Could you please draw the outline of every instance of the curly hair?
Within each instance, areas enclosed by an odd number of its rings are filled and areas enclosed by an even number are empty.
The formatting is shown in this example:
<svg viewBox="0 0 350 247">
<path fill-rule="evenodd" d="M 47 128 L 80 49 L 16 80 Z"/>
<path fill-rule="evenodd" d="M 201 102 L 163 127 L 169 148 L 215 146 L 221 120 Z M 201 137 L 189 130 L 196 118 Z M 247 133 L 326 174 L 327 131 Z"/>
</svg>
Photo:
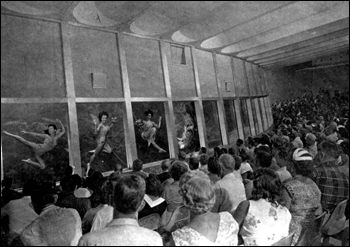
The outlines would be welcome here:
<svg viewBox="0 0 350 247">
<path fill-rule="evenodd" d="M 169 169 L 169 172 L 171 176 L 175 181 L 179 181 L 180 177 L 186 172 L 188 171 L 188 167 L 186 163 L 182 161 L 178 161 L 178 160 L 173 162 Z"/>
<path fill-rule="evenodd" d="M 180 186 L 181 190 L 180 190 L 184 200 L 184 205 L 188 208 L 196 215 L 205 213 L 211 210 L 215 203 L 216 197 L 214 187 L 209 178 L 206 174 L 200 171 L 196 171 L 194 172 L 187 172 L 181 176 L 180 181 Z"/>
<path fill-rule="evenodd" d="M 253 200 L 266 199 L 271 203 L 275 204 L 281 199 L 282 191 L 282 184 L 280 180 L 278 175 L 272 170 L 268 168 L 259 168 L 256 172 L 255 170 L 254 177 L 255 177 L 253 182 L 254 188 L 252 192 L 252 196 L 251 199 Z"/>
<path fill-rule="evenodd" d="M 147 177 L 145 181 L 146 181 L 146 194 L 155 196 L 159 197 L 161 194 L 162 190 L 162 186 L 160 181 L 155 174 L 150 173 L 148 177 Z"/>
<path fill-rule="evenodd" d="M 217 157 L 213 157 L 213 156 L 209 158 L 208 163 L 208 171 L 219 176 L 220 178 L 222 174 L 222 167 Z"/>
<path fill-rule="evenodd" d="M 100 122 L 101 122 L 103 116 L 107 116 L 108 119 L 109 115 L 106 111 L 103 111 L 99 113 L 98 117 Z"/>
</svg>

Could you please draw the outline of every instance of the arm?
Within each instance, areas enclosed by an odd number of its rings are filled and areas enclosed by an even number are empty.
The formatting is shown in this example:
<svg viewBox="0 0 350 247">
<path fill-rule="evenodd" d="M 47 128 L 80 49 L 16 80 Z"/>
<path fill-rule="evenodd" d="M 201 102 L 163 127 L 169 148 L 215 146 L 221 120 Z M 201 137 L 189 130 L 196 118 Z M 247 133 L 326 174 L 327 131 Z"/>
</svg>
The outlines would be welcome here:
<svg viewBox="0 0 350 247">
<path fill-rule="evenodd" d="M 161 121 L 162 117 L 160 115 L 159 120 L 159 122 L 157 126 L 158 130 L 161 126 Z"/>
<path fill-rule="evenodd" d="M 60 123 L 62 131 L 62 132 L 57 135 L 57 138 L 59 138 L 63 136 L 66 132 L 65 128 L 61 121 L 58 119 L 56 120 Z"/>
<path fill-rule="evenodd" d="M 22 134 L 29 134 L 33 136 L 45 138 L 47 135 L 45 134 L 40 134 L 33 132 L 21 131 Z"/>
<path fill-rule="evenodd" d="M 240 203 L 233 214 L 233 217 L 239 225 L 240 227 L 241 228 L 249 210 L 250 205 L 249 200 L 245 200 Z"/>
</svg>

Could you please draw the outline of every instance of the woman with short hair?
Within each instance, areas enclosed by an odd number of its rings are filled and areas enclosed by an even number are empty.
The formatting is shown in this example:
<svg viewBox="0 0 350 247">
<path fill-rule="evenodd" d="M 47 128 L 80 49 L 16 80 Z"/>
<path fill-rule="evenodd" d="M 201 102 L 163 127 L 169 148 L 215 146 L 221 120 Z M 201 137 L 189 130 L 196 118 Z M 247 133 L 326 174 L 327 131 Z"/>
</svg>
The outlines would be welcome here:
<svg viewBox="0 0 350 247">
<path fill-rule="evenodd" d="M 190 223 L 182 228 L 175 231 L 172 234 L 171 244 L 182 246 L 193 246 L 224 245 L 235 246 L 238 242 L 238 233 L 239 227 L 237 223 L 229 212 L 212 213 L 211 209 L 214 205 L 216 199 L 214 187 L 210 181 L 209 177 L 201 171 L 195 172 L 186 172 L 180 179 L 180 189 L 179 193 L 183 196 L 184 204 L 191 212 L 191 219 Z"/>
</svg>

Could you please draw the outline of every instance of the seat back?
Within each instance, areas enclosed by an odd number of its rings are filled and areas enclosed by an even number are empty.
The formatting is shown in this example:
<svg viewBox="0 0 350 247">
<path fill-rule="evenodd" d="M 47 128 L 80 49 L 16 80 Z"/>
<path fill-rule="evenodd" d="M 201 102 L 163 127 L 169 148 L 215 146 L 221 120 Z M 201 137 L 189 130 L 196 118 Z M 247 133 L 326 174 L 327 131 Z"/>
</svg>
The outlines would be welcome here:
<svg viewBox="0 0 350 247">
<path fill-rule="evenodd" d="M 181 205 L 174 210 L 167 225 L 163 226 L 163 228 L 165 231 L 172 232 L 179 228 L 180 228 L 186 225 L 190 222 L 190 210 L 184 206 L 182 205 Z"/>
<path fill-rule="evenodd" d="M 294 237 L 294 232 L 276 242 L 270 246 L 291 246 L 293 237 Z"/>
<path fill-rule="evenodd" d="M 160 215 L 158 213 L 154 213 L 154 214 L 149 215 L 141 218 L 138 220 L 139 226 L 152 230 L 156 230 L 158 229 L 160 225 L 161 219 Z"/>
</svg>

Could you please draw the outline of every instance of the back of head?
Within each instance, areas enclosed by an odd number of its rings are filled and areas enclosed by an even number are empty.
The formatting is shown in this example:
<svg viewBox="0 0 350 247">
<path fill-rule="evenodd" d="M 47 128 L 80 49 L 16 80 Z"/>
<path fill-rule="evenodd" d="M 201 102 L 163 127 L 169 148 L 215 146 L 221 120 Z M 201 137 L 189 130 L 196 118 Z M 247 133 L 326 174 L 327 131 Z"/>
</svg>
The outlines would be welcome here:
<svg viewBox="0 0 350 247">
<path fill-rule="evenodd" d="M 208 161 L 208 170 L 210 173 L 218 175 L 220 178 L 222 173 L 222 168 L 219 162 L 219 159 L 216 157 L 210 157 Z"/>
<path fill-rule="evenodd" d="M 270 167 L 272 163 L 272 159 L 273 157 L 270 153 L 263 151 L 259 150 L 258 152 L 257 150 L 256 156 L 256 160 L 258 164 L 262 167 L 266 168 Z"/>
<path fill-rule="evenodd" d="M 272 170 L 267 168 L 259 168 L 258 170 L 254 172 L 254 179 L 253 183 L 254 187 L 252 193 L 252 197 L 250 197 L 254 200 L 258 200 L 262 198 L 268 200 L 269 202 L 274 203 L 280 199 L 282 192 L 282 184 L 280 180 L 278 175 Z"/>
<path fill-rule="evenodd" d="M 171 162 L 169 159 L 165 159 L 167 160 L 163 160 L 161 164 L 161 167 L 162 171 L 167 171 L 169 169 Z"/>
<path fill-rule="evenodd" d="M 185 151 L 180 151 L 178 155 L 178 159 L 181 161 L 185 161 L 186 159 L 187 154 L 186 153 Z"/>
<path fill-rule="evenodd" d="M 242 160 L 242 158 L 240 156 L 236 155 L 234 156 L 233 156 L 235 161 L 235 165 L 234 169 L 237 170 L 239 170 L 241 166 Z"/>
<path fill-rule="evenodd" d="M 208 164 L 208 159 L 209 159 L 208 155 L 204 154 L 201 154 L 199 157 L 199 161 L 203 166 Z"/>
<path fill-rule="evenodd" d="M 73 174 L 72 176 L 71 174 L 73 181 L 74 181 L 76 186 L 78 187 L 76 188 L 80 188 L 81 187 L 83 182 L 81 177 L 77 174 Z"/>
<path fill-rule="evenodd" d="M 67 193 L 72 192 L 75 190 L 76 184 L 72 176 L 73 175 L 66 177 L 65 177 L 61 180 L 60 184 L 62 188 L 62 191 Z"/>
<path fill-rule="evenodd" d="M 134 172 L 141 171 L 143 168 L 143 162 L 139 159 L 135 159 L 137 160 L 134 160 L 132 168 Z"/>
<path fill-rule="evenodd" d="M 145 181 L 146 181 L 146 194 L 158 197 L 161 195 L 162 190 L 162 186 L 160 181 L 155 174 L 150 173 L 148 177 L 147 177 Z"/>
<path fill-rule="evenodd" d="M 191 170 L 195 170 L 199 168 L 199 162 L 198 158 L 190 158 L 189 161 L 189 166 Z"/>
<path fill-rule="evenodd" d="M 56 192 L 55 183 L 53 182 L 40 182 L 42 183 L 37 183 L 32 192 L 31 196 L 31 200 L 34 207 L 34 210 L 39 214 L 45 206 L 52 204 L 54 204 L 56 199 Z"/>
<path fill-rule="evenodd" d="M 109 195 L 112 194 L 113 188 L 113 186 L 109 179 L 104 177 L 98 180 L 96 187 L 93 193 L 90 197 L 91 204 L 92 208 L 96 207 L 101 204 L 108 204 L 109 202 Z"/>
<path fill-rule="evenodd" d="M 243 141 L 242 139 L 238 139 L 236 142 L 236 144 L 238 147 L 242 146 L 244 142 Z"/>
<path fill-rule="evenodd" d="M 188 171 L 188 167 L 186 163 L 182 161 L 174 161 L 170 167 L 169 172 L 172 178 L 176 181 L 178 181 L 183 174 Z"/>
<path fill-rule="evenodd" d="M 188 172 L 183 175 L 180 179 L 180 183 L 181 193 L 183 197 L 184 201 L 184 205 L 190 209 L 194 214 L 202 214 L 208 212 L 212 208 L 214 204 L 216 199 L 214 187 L 210 181 L 209 177 L 201 171 L 196 172 Z"/>
<path fill-rule="evenodd" d="M 146 188 L 145 180 L 141 177 L 137 175 L 133 174 L 126 174 L 118 180 L 115 186 L 114 192 L 115 194 L 115 209 L 119 212 L 123 214 L 128 214 L 135 213 L 139 209 L 144 197 Z"/>
<path fill-rule="evenodd" d="M 336 159 L 338 158 L 340 154 L 340 150 L 338 149 L 337 144 L 331 141 L 326 140 L 321 143 L 319 147 L 319 151 L 323 153 L 329 157 Z"/>
<path fill-rule="evenodd" d="M 119 164 L 116 164 L 115 172 L 119 173 L 117 174 L 122 174 L 123 170 L 123 166 L 122 165 L 118 163 Z"/>
<path fill-rule="evenodd" d="M 34 179 L 30 179 L 24 184 L 23 189 L 23 196 L 31 196 L 31 195 L 33 192 L 36 186 L 36 181 Z"/>
<path fill-rule="evenodd" d="M 302 148 L 298 148 L 294 150 L 292 156 L 294 171 L 295 175 L 301 175 L 306 177 L 310 177 L 312 173 L 313 163 L 313 158 L 311 154 L 309 152 Z"/>
<path fill-rule="evenodd" d="M 222 166 L 225 169 L 223 170 L 232 171 L 230 172 L 234 171 L 235 165 L 235 161 L 233 157 L 231 155 L 227 154 L 224 154 L 220 156 L 219 161 Z"/>
<path fill-rule="evenodd" d="M 201 147 L 200 150 L 201 155 L 202 154 L 206 154 L 207 152 L 207 151 L 206 147 Z"/>
</svg>

